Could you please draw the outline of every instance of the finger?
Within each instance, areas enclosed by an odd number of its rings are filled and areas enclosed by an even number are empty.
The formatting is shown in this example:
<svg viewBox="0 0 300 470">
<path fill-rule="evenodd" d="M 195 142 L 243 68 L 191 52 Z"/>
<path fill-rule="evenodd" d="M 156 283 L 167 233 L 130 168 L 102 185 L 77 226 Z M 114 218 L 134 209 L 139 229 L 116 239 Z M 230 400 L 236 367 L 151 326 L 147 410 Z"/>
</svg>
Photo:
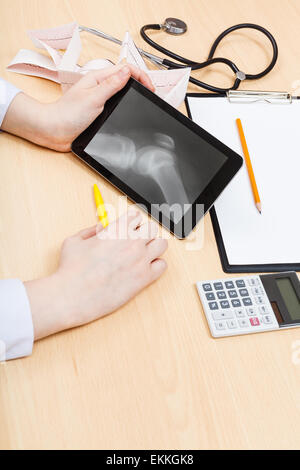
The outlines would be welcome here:
<svg viewBox="0 0 300 470">
<path fill-rule="evenodd" d="M 165 271 L 167 268 L 167 264 L 165 260 L 163 259 L 157 259 L 153 261 L 150 266 L 151 274 L 151 282 L 153 282 L 159 278 Z"/>
<path fill-rule="evenodd" d="M 140 82 L 149 89 L 154 92 L 155 90 L 155 88 L 150 78 L 146 72 L 130 64 L 126 64 L 130 67 L 131 75 L 131 76 Z"/>
<path fill-rule="evenodd" d="M 131 208 L 124 214 L 116 220 L 110 224 L 107 228 L 97 235 L 97 238 L 102 239 L 112 239 L 110 238 L 119 239 L 125 239 L 132 238 L 131 233 L 135 231 L 140 225 L 142 221 L 142 216 L 141 212 L 135 209 Z"/>
<path fill-rule="evenodd" d="M 119 71 L 108 77 L 102 82 L 97 86 L 97 98 L 100 103 L 104 103 L 115 94 L 125 86 L 130 77 L 130 68 L 127 66 L 123 66 Z"/>
<path fill-rule="evenodd" d="M 148 243 L 147 248 L 147 255 L 149 259 L 151 262 L 156 259 L 163 255 L 163 254 L 166 250 L 168 246 L 167 240 L 161 238 L 159 239 L 155 239 Z"/>
<path fill-rule="evenodd" d="M 124 218 L 127 223 L 128 227 L 129 227 L 135 230 L 140 226 L 143 220 L 142 214 L 141 211 L 140 211 L 133 207 L 130 207 L 127 212 L 128 213 L 124 214 Z"/>
<path fill-rule="evenodd" d="M 147 223 L 149 222 L 142 224 L 135 230 L 135 237 L 144 240 L 145 244 L 149 243 L 156 238 L 158 231 L 158 225 L 153 222 Z"/>
<path fill-rule="evenodd" d="M 99 85 L 105 80 L 118 72 L 124 67 L 124 63 L 120 63 L 120 64 L 110 66 L 103 69 L 98 70 L 89 72 L 85 75 L 84 79 L 81 79 L 81 82 L 86 85 L 84 86 L 87 87 L 91 87 Z M 85 82 L 82 81 L 85 80 Z"/>
<path fill-rule="evenodd" d="M 89 72 L 81 81 L 81 85 L 87 88 L 99 85 L 108 78 L 112 76 L 120 71 L 125 67 L 129 67 L 129 72 L 132 77 L 141 82 L 144 86 L 148 87 L 151 91 L 155 91 L 155 88 L 150 78 L 146 72 L 142 70 L 131 64 L 120 63 L 120 64 L 105 68 L 100 70 Z"/>
<path fill-rule="evenodd" d="M 100 231 L 103 229 L 102 224 L 98 224 L 93 226 L 82 230 L 75 234 L 74 237 L 79 238 L 83 239 L 81 240 L 86 240 L 94 236 Z"/>
</svg>

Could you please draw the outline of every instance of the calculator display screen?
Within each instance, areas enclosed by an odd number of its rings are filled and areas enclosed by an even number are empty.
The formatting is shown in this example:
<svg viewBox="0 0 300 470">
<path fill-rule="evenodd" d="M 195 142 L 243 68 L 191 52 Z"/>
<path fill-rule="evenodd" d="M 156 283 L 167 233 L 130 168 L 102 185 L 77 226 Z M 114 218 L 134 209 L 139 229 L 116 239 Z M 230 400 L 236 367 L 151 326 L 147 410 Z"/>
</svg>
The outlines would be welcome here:
<svg viewBox="0 0 300 470">
<path fill-rule="evenodd" d="M 300 320 L 300 301 L 296 293 L 292 283 L 290 279 L 288 277 L 284 278 L 280 278 L 276 279 L 276 283 L 282 297 L 284 301 L 289 312 L 290 316 L 292 320 Z"/>
</svg>

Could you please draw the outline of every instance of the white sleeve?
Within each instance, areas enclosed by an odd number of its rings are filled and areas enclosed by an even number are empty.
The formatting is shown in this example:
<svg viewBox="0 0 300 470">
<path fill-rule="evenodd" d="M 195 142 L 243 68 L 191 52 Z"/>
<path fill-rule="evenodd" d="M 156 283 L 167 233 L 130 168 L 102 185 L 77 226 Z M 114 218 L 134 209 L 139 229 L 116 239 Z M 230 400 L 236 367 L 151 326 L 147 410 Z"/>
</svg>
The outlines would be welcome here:
<svg viewBox="0 0 300 470">
<path fill-rule="evenodd" d="M 0 129 L 2 124 L 2 123 L 9 106 L 14 98 L 22 90 L 20 90 L 13 85 L 0 78 Z"/>
<path fill-rule="evenodd" d="M 32 352 L 34 337 L 33 325 L 29 301 L 24 284 L 19 280 L 10 280 L 0 280 L 0 361 L 18 358 L 30 355 Z"/>
</svg>

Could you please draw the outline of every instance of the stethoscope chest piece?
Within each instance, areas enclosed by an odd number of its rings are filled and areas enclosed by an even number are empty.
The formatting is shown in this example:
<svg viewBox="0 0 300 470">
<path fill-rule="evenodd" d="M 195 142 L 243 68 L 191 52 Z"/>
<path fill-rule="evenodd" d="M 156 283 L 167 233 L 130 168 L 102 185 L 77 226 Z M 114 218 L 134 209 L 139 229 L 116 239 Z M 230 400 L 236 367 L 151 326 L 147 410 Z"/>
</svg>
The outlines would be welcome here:
<svg viewBox="0 0 300 470">
<path fill-rule="evenodd" d="M 185 22 L 179 19 L 175 18 L 167 18 L 161 26 L 161 28 L 165 31 L 170 34 L 177 35 L 184 34 L 187 30 L 187 26 Z"/>
</svg>

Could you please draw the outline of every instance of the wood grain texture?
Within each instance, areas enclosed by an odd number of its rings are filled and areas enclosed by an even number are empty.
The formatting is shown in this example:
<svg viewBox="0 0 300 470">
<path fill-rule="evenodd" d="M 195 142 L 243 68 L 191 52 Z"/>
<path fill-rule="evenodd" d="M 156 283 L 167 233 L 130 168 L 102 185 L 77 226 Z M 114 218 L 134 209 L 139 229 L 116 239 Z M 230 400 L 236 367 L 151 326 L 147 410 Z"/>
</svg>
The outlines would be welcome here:
<svg viewBox="0 0 300 470">
<path fill-rule="evenodd" d="M 300 448 L 300 367 L 292 363 L 293 343 L 300 340 L 300 329 L 218 340 L 211 339 L 195 287 L 196 280 L 223 277 L 209 216 L 204 219 L 204 246 L 198 252 L 186 251 L 187 243 L 171 239 L 166 257 L 170 267 L 164 277 L 115 314 L 93 324 L 51 337 L 36 344 L 32 357 L 0 365 L 0 448 L 24 449 L 75 448 L 125 449 L 280 448 Z M 187 34 L 179 39 L 159 33 L 153 33 L 160 43 L 193 59 L 204 60 L 215 37 L 227 27 L 244 21 L 258 23 L 270 29 L 279 42 L 279 60 L 275 70 L 261 81 L 245 84 L 243 88 L 286 90 L 300 77 L 300 2 L 292 0 L 131 0 L 1 0 L 0 75 L 40 100 L 51 101 L 60 95 L 59 86 L 45 80 L 9 73 L 4 69 L 19 49 L 32 47 L 26 29 L 50 27 L 76 20 L 82 24 L 99 28 L 121 38 L 128 28 L 136 42 L 147 50 L 138 33 L 142 24 L 160 22 L 166 17 L 173 16 L 185 19 L 189 27 Z M 92 184 L 99 183 L 105 201 L 117 205 L 120 193 L 69 154 L 58 154 L 7 135 L 0 135 L 0 277 L 17 277 L 26 280 L 49 274 L 56 268 L 61 241 L 73 232 L 96 223 L 92 195 Z M 232 57 L 244 71 L 257 72 L 268 63 L 271 53 L 266 41 L 254 32 L 233 33 L 218 50 L 218 55 Z M 98 57 L 118 58 L 118 47 L 84 34 L 82 61 Z M 197 74 L 202 79 L 222 85 L 232 79 L 223 67 L 218 66 Z"/>
</svg>

